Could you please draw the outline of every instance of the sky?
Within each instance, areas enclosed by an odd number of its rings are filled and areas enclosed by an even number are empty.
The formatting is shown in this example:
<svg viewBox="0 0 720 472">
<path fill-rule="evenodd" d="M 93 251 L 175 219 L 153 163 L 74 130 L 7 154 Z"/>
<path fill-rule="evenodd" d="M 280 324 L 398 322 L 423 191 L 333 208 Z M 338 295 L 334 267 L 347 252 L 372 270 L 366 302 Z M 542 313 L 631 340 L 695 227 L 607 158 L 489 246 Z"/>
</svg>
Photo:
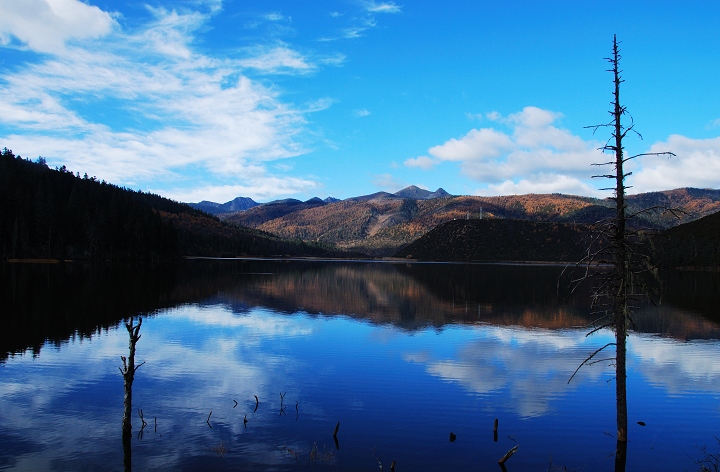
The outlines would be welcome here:
<svg viewBox="0 0 720 472">
<path fill-rule="evenodd" d="M 684 187 L 720 188 L 720 1 L 537 1 L 213 0 L 0 0 L 0 146 L 32 160 L 43 156 L 49 165 L 188 203 L 206 200 L 223 203 L 241 195 L 262 202 L 285 198 L 346 198 L 415 185 L 432 191 L 440 187 L 455 195 L 494 195 L 556 193 L 604 197 L 612 183 L 591 176 L 611 170 L 591 166 L 608 159 L 597 151 L 609 139 L 608 129 L 587 127 L 609 122 L 613 85 L 608 63 L 614 33 L 621 43 L 622 100 L 638 132 L 624 140 L 628 155 L 670 151 L 677 156 L 642 156 L 628 163 L 630 194 Z"/>
</svg>

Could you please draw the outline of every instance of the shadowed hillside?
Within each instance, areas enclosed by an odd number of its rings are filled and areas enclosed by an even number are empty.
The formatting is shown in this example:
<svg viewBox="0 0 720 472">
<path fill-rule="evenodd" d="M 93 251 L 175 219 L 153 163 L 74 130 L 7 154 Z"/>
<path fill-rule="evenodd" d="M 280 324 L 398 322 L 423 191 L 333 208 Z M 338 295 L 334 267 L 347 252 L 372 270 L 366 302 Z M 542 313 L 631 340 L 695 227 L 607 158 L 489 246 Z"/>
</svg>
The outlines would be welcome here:
<svg viewBox="0 0 720 472">
<path fill-rule="evenodd" d="M 521 261 L 570 262 L 579 261 L 587 249 L 586 237 L 589 233 L 587 226 L 581 225 L 502 219 L 490 220 L 458 220 L 442 224 L 397 253 L 396 257 L 422 260 L 441 261 Z"/>
<path fill-rule="evenodd" d="M 122 188 L 87 176 L 75 175 L 64 167 L 54 170 L 47 167 L 42 159 L 32 162 L 22 158 L 5 149 L 0 156 L 0 242 L 3 259 L 25 258 L 74 259 L 165 259 L 183 256 L 294 255 L 330 257 L 348 255 L 331 248 L 299 242 L 286 241 L 258 230 L 240 227 L 227 223 L 189 206 L 155 195 Z"/>
<path fill-rule="evenodd" d="M 653 241 L 657 261 L 660 266 L 669 267 L 720 268 L 720 211 L 692 222 L 672 228 L 657 236 Z"/>
</svg>

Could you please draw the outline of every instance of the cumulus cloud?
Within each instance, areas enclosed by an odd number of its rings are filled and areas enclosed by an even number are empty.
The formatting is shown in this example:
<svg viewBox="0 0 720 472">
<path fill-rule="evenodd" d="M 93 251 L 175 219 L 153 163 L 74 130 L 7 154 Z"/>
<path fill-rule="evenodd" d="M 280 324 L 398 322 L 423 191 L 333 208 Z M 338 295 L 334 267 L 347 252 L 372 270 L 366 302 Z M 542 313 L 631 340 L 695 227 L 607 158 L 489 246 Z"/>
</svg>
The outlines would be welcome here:
<svg viewBox="0 0 720 472">
<path fill-rule="evenodd" d="M 521 111 L 504 117 L 496 112 L 487 113 L 486 119 L 510 128 L 508 132 L 489 127 L 471 130 L 461 138 L 453 138 L 428 150 L 431 157 L 422 156 L 406 160 L 405 166 L 429 169 L 434 162 L 446 161 L 459 163 L 464 175 L 488 186 L 481 192 L 498 194 L 511 193 L 563 192 L 568 193 L 580 192 L 587 195 L 598 194 L 597 190 L 582 181 L 589 177 L 591 164 L 599 161 L 598 143 L 585 141 L 566 130 L 555 125 L 561 114 L 535 107 L 526 107 Z"/>
<path fill-rule="evenodd" d="M 512 149 L 514 145 L 510 137 L 505 134 L 489 128 L 485 128 L 479 130 L 473 129 L 460 139 L 450 139 L 441 145 L 435 146 L 429 149 L 429 153 L 440 160 L 453 161 L 476 161 L 500 156 L 504 152 Z"/>
<path fill-rule="evenodd" d="M 633 174 L 629 180 L 633 187 L 632 192 L 643 192 L 663 190 L 682 187 L 713 188 L 720 188 L 720 137 L 708 139 L 694 139 L 678 135 L 672 135 L 664 142 L 656 143 L 650 147 L 649 152 L 658 153 L 672 151 L 677 157 L 672 157 L 665 155 L 640 157 L 634 164 Z"/>
<path fill-rule="evenodd" d="M 105 36 L 115 27 L 116 23 L 111 14 L 100 9 L 77 0 L 25 0 L 21 1 L 0 1 L 0 44 L 9 45 L 13 37 L 28 48 L 34 51 L 45 53 L 59 53 L 65 51 L 65 43 L 71 40 L 93 39 Z"/>
<path fill-rule="evenodd" d="M 522 179 L 517 182 L 509 180 L 496 184 L 490 184 L 484 192 L 498 195 L 544 194 L 553 193 L 562 193 L 576 195 L 590 195 L 595 194 L 597 190 L 579 179 L 563 175 L 551 174 L 536 175 L 533 179 Z"/>
<path fill-rule="evenodd" d="M 57 53 L 20 65 L 0 79 L 0 141 L 27 156 L 45 155 L 51 165 L 60 165 L 119 184 L 143 189 L 151 182 L 157 192 L 181 200 L 202 196 L 190 189 L 198 180 L 209 195 L 223 195 L 230 188 L 246 190 L 248 195 L 269 197 L 316 188 L 317 184 L 309 179 L 273 176 L 265 166 L 268 161 L 298 156 L 308 151 L 299 138 L 306 125 L 306 114 L 329 106 L 327 99 L 301 107 L 284 103 L 276 89 L 250 79 L 244 72 L 252 70 L 268 73 L 302 73 L 317 68 L 312 61 L 285 46 L 247 50 L 248 57 L 233 60 L 216 58 L 196 52 L 193 35 L 211 18 L 200 12 L 180 12 L 149 8 L 154 18 L 131 33 L 119 30 L 108 13 L 82 3 L 66 0 L 40 2 L 62 19 L 76 11 L 91 27 L 73 29 L 84 33 L 53 33 L 52 41 L 68 42 Z M 0 12 L 24 17 L 10 34 L 22 39 L 22 29 L 44 31 L 45 12 L 34 16 L 15 4 L 0 2 Z M 49 40 L 26 35 L 27 46 L 40 51 L 51 50 Z M 0 37 L 7 38 L 8 18 L 0 13 Z M 102 40 L 91 40 L 104 33 Z"/>
<path fill-rule="evenodd" d="M 471 130 L 461 138 L 453 138 L 428 150 L 428 155 L 408 159 L 403 163 L 408 167 L 415 167 L 427 170 L 442 162 L 457 162 L 465 176 L 484 185 L 476 190 L 475 194 L 496 195 L 535 193 L 562 193 L 595 196 L 607 196 L 607 192 L 598 191 L 605 183 L 591 180 L 592 174 L 605 173 L 591 168 L 591 164 L 607 162 L 612 156 L 602 154 L 598 149 L 603 143 L 585 140 L 556 124 L 563 114 L 534 107 L 525 107 L 522 111 L 504 116 L 497 112 L 486 113 L 485 118 L 506 130 L 487 127 Z M 674 152 L 676 156 L 643 156 L 626 163 L 627 170 L 632 172 L 627 181 L 631 193 L 667 190 L 681 187 L 720 188 L 720 138 L 695 139 L 673 134 L 665 142 L 659 142 L 640 152 L 655 153 Z"/>
</svg>

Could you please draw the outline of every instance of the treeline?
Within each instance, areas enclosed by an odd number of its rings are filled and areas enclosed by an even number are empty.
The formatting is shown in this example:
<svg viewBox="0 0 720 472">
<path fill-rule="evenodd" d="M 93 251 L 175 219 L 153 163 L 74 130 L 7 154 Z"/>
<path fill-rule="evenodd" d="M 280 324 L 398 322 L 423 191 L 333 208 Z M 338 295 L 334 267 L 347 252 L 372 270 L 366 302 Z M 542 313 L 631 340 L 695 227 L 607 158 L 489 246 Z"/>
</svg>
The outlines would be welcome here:
<svg viewBox="0 0 720 472">
<path fill-rule="evenodd" d="M 220 257 L 282 255 L 331 257 L 348 255 L 328 246 L 306 244 L 298 241 L 286 241 L 262 232 L 232 225 L 187 205 L 155 195 L 121 187 L 84 175 L 74 174 L 64 167 L 50 169 L 42 157 L 33 162 L 16 155 L 6 148 L 0 154 L 0 242 L 3 260 L 27 258 L 127 260 L 145 260 L 168 259 L 183 256 L 211 256 Z"/>
<path fill-rule="evenodd" d="M 64 167 L 52 171 L 41 157 L 35 162 L 24 159 L 5 148 L 0 157 L 0 237 L 2 241 L 3 258 L 57 258 L 62 259 L 119 258 L 124 259 L 170 257 L 178 253 L 177 233 L 169 223 L 163 221 L 158 210 L 154 209 L 152 204 L 169 211 L 178 210 L 170 201 L 164 202 L 161 197 L 122 188 L 91 177 L 75 175 Z"/>
</svg>

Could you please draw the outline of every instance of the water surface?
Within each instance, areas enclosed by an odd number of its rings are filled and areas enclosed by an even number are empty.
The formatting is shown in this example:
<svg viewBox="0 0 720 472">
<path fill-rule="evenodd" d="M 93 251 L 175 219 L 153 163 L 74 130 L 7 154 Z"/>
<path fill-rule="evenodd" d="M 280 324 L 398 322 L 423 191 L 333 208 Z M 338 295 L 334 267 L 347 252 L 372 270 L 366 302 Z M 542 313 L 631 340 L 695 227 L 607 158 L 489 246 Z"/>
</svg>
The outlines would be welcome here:
<svg viewBox="0 0 720 472">
<path fill-rule="evenodd" d="M 132 316 L 144 318 L 135 361 L 144 363 L 134 379 L 132 461 L 135 470 L 316 470 L 388 470 L 394 460 L 397 470 L 499 470 L 497 460 L 516 444 L 519 450 L 507 463 L 508 470 L 613 470 L 615 422 L 613 368 L 606 362 L 582 369 L 569 384 L 568 379 L 588 354 L 613 339 L 610 331 L 586 337 L 591 318 L 586 288 L 569 297 L 557 292 L 559 267 L 278 261 L 196 261 L 169 266 L 4 265 L 2 279 L 5 329 L 0 337 L 4 354 L 0 369 L 0 468 L 26 470 L 123 470 L 122 424 L 123 380 L 118 369 L 128 351 L 128 334 L 122 321 Z M 628 470 L 697 470 L 703 444 L 712 452 L 720 420 L 720 328 L 717 312 L 718 274 L 668 273 L 660 306 L 644 304 L 636 312 L 637 325 L 628 342 L 628 384 L 629 420 Z M 497 442 L 493 436 L 493 420 L 500 422 Z M 142 430 L 138 408 L 148 424 Z"/>
</svg>

